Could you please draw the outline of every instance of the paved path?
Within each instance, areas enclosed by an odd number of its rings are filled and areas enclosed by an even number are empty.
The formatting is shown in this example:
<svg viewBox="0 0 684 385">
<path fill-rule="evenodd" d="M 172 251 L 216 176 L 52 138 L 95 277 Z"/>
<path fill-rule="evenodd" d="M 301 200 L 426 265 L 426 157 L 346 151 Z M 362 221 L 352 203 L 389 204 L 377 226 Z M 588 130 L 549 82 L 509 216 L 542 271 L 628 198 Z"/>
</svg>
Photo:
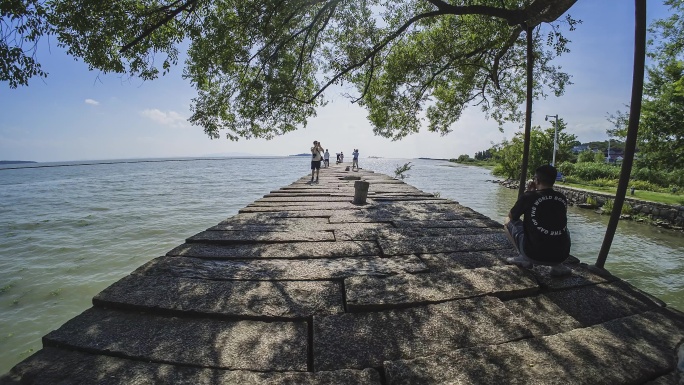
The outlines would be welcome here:
<svg viewBox="0 0 684 385">
<path fill-rule="evenodd" d="M 322 170 L 320 184 L 308 184 L 306 176 L 292 184 L 272 192 L 241 210 L 237 215 L 187 239 L 185 243 L 142 266 L 94 297 L 92 307 L 43 338 L 43 349 L 16 366 L 0 380 L 0 384 L 310 384 L 679 384 L 684 366 L 684 315 L 616 278 L 596 276 L 576 260 L 567 264 L 574 271 L 570 277 L 552 279 L 546 266 L 528 270 L 503 264 L 502 259 L 514 254 L 499 223 L 448 199 L 441 199 L 388 176 L 364 170 L 354 172 L 335 166 Z M 364 205 L 352 205 L 355 178 L 370 182 L 369 201 Z"/>
</svg>

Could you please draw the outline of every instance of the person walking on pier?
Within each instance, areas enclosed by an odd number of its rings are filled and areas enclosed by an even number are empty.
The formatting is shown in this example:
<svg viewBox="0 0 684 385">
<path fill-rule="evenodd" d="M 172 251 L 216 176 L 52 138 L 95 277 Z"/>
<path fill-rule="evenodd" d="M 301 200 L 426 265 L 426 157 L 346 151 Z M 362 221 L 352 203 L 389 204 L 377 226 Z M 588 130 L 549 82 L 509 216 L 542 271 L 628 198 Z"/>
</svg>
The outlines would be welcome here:
<svg viewBox="0 0 684 385">
<path fill-rule="evenodd" d="M 321 162 L 323 158 L 321 153 L 323 150 L 322 145 L 317 141 L 313 141 L 313 147 L 311 147 L 312 158 L 311 163 L 311 179 L 310 183 L 318 183 L 319 177 L 319 173 L 321 165 Z M 315 174 L 315 180 L 313 179 Z"/>
<path fill-rule="evenodd" d="M 355 168 L 358 170 L 359 169 L 358 162 L 359 153 L 358 149 L 354 149 L 353 153 L 352 154 L 353 157 L 352 170 Z"/>
<path fill-rule="evenodd" d="M 571 242 L 569 232 L 567 228 L 567 198 L 561 193 L 553 189 L 557 173 L 556 168 L 550 165 L 544 165 L 537 168 L 533 180 L 528 182 L 526 190 L 511 209 L 504 225 L 507 234 L 520 256 L 508 258 L 505 262 L 525 268 L 531 268 L 535 264 L 552 266 L 551 276 L 562 276 L 570 274 L 571 270 L 561 263 L 569 257 Z M 521 215 L 524 219 L 520 220 Z"/>
<path fill-rule="evenodd" d="M 329 167 L 329 159 L 330 155 L 328 151 L 328 149 L 326 149 L 324 155 L 324 167 L 327 168 Z"/>
</svg>

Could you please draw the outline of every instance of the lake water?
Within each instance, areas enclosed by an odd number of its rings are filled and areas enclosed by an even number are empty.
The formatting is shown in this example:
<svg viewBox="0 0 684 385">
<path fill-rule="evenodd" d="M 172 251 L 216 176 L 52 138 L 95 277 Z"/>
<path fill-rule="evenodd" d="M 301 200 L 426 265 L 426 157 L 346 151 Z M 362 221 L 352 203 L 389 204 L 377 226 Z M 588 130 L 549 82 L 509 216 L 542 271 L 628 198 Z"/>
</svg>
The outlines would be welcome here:
<svg viewBox="0 0 684 385">
<path fill-rule="evenodd" d="M 308 172 L 309 157 L 279 157 L 271 158 L 173 159 L 10 165 L 0 168 L 0 373 L 5 373 L 14 365 L 41 347 L 41 337 L 89 307 L 93 296 L 147 261 L 164 254 L 187 238 L 237 213 L 239 209 L 268 193 L 291 183 Z M 681 233 L 623 221 L 618 229 L 606 266 L 611 272 L 680 309 L 684 309 L 684 240 Z M 516 191 L 503 188 L 493 182 L 489 170 L 441 161 L 361 158 L 360 167 L 391 175 L 398 166 L 410 161 L 413 166 L 405 181 L 427 192 L 438 193 L 501 222 L 516 199 Z M 573 240 L 572 253 L 586 263 L 594 263 L 601 245 L 609 217 L 571 207 L 569 214 L 569 225 Z"/>
</svg>

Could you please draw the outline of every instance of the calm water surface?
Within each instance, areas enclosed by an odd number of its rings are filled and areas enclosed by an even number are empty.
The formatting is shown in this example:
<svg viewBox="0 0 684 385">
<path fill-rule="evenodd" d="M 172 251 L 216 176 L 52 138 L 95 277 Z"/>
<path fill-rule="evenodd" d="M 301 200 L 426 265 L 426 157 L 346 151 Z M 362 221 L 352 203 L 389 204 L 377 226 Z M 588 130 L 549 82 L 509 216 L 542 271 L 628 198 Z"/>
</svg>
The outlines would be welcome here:
<svg viewBox="0 0 684 385">
<path fill-rule="evenodd" d="M 284 157 L 279 158 L 252 158 L 151 160 L 101 163 L 32 164 L 30 168 L 0 169 L 0 373 L 6 372 L 14 365 L 41 347 L 41 337 L 91 306 L 92 296 L 151 259 L 164 254 L 187 238 L 235 214 L 238 210 L 272 190 L 286 186 L 308 172 L 308 157 Z M 619 226 L 606 267 L 612 272 L 680 309 L 684 309 L 684 239 L 680 233 L 627 222 Z M 493 178 L 487 170 L 440 161 L 362 158 L 360 167 L 392 175 L 397 167 L 411 160 L 413 166 L 405 181 L 427 192 L 438 193 L 501 222 L 515 200 L 516 191 L 503 188 L 489 181 Z M 572 253 L 584 262 L 593 263 L 600 248 L 608 218 L 571 207 L 569 224 L 573 240 Z"/>
</svg>

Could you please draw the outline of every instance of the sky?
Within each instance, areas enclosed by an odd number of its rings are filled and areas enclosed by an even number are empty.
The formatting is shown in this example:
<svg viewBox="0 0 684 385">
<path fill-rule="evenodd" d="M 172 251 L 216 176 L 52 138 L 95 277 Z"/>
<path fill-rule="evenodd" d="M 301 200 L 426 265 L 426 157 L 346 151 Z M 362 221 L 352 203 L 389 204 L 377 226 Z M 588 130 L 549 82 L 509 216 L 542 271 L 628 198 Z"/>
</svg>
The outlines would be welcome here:
<svg viewBox="0 0 684 385">
<path fill-rule="evenodd" d="M 43 41 L 36 55 L 49 77 L 31 79 L 29 85 L 11 90 L 6 82 L 0 82 L 0 160 L 16 160 L 46 162 L 146 158 L 228 156 L 235 155 L 284 156 L 308 152 L 313 140 L 317 140 L 332 153 L 342 152 L 349 154 L 357 147 L 362 157 L 375 156 L 390 158 L 455 158 L 462 154 L 473 155 L 514 135 L 519 129 L 519 123 L 505 125 L 503 134 L 495 121 L 486 119 L 477 106 L 467 108 L 459 121 L 452 126 L 452 132 L 444 137 L 424 130 L 399 141 L 374 136 L 365 111 L 339 94 L 328 94 L 331 103 L 317 111 L 317 117 L 311 119 L 306 127 L 268 141 L 260 139 L 232 141 L 225 138 L 210 140 L 201 127 L 188 124 L 191 100 L 197 94 L 188 81 L 182 79 L 182 62 L 167 75 L 150 82 L 89 70 L 86 64 L 65 54 L 53 41 Z M 572 76 L 572 83 L 561 97 L 550 96 L 534 102 L 532 126 L 553 127 L 543 119 L 547 115 L 558 115 L 567 125 L 565 132 L 576 135 L 580 142 L 607 140 L 608 115 L 627 108 L 631 92 L 634 28 L 634 2 L 626 0 L 579 0 L 568 12 L 573 18 L 582 20 L 576 31 L 566 33 L 572 50 L 554 61 Z M 668 10 L 660 0 L 650 0 L 648 4 L 648 21 L 668 16 Z"/>
</svg>

